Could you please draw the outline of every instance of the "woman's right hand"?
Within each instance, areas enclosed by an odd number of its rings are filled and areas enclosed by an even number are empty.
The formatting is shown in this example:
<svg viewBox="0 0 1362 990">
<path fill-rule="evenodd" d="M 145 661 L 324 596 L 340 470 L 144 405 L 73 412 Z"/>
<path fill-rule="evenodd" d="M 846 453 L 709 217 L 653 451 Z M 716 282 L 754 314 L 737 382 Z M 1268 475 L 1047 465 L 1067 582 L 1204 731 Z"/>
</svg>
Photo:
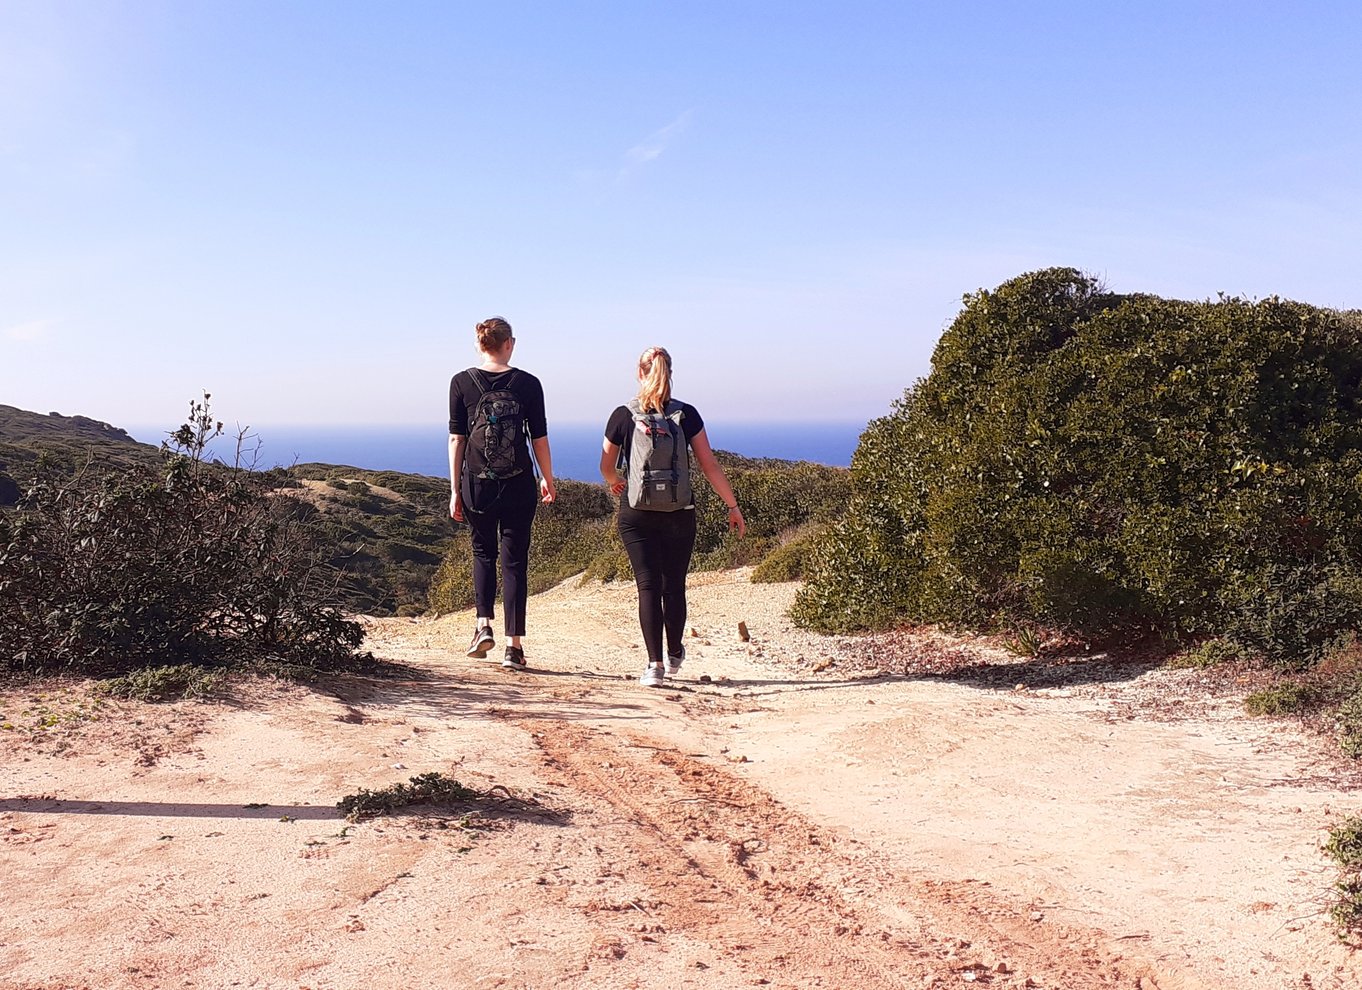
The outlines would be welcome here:
<svg viewBox="0 0 1362 990">
<path fill-rule="evenodd" d="M 462 500 L 460 494 L 456 491 L 451 495 L 450 506 L 450 517 L 457 522 L 465 522 Z"/>
<path fill-rule="evenodd" d="M 611 494 L 615 496 L 621 496 L 627 487 L 627 481 L 617 475 L 614 479 L 608 483 L 608 488 Z"/>
<path fill-rule="evenodd" d="M 730 531 L 736 531 L 740 539 L 745 537 L 746 527 L 745 520 L 739 507 L 736 504 L 728 510 L 728 525 Z"/>
</svg>

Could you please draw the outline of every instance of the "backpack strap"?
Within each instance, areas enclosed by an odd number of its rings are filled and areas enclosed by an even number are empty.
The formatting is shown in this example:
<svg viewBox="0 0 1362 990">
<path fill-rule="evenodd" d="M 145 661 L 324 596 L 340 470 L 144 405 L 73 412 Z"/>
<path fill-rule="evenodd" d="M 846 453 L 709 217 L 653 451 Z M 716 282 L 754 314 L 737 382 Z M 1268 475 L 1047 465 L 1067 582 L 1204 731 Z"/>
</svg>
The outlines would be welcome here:
<svg viewBox="0 0 1362 990">
<path fill-rule="evenodd" d="M 471 379 L 479 390 L 480 394 L 485 394 L 492 389 L 490 381 L 487 377 L 487 373 L 477 368 L 469 368 L 468 371 Z M 510 375 L 499 388 L 510 389 L 518 379 L 521 369 L 510 368 Z"/>
<path fill-rule="evenodd" d="M 678 413 L 680 406 L 671 399 L 665 406 L 662 415 L 667 424 L 667 428 L 671 436 L 673 445 L 671 471 L 673 484 L 672 489 L 672 500 L 674 504 L 677 500 L 677 489 L 679 485 L 680 475 L 679 460 L 686 443 L 684 436 L 684 432 L 681 428 L 679 422 L 673 420 L 669 412 L 675 404 Z"/>
</svg>

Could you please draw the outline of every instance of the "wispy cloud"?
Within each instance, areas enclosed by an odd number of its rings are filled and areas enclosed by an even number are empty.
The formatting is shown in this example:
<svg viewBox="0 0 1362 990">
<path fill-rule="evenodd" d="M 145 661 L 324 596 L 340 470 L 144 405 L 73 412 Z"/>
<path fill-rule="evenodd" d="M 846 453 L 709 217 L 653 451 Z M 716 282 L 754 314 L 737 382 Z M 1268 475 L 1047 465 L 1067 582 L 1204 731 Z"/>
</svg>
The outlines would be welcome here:
<svg viewBox="0 0 1362 990">
<path fill-rule="evenodd" d="M 43 319 L 19 324 L 8 327 L 0 331 L 0 336 L 14 341 L 34 341 L 47 337 L 58 322 L 54 319 Z"/>
<path fill-rule="evenodd" d="M 638 144 L 630 148 L 625 154 L 625 162 L 618 174 L 622 178 L 646 164 L 659 158 L 671 143 L 688 127 L 693 114 L 693 110 L 686 110 L 670 123 L 655 131 Z"/>
<path fill-rule="evenodd" d="M 669 123 L 653 132 L 623 153 L 623 162 L 615 168 L 583 169 L 574 173 L 574 177 L 582 186 L 601 188 L 623 181 L 661 156 L 689 126 L 693 115 L 693 110 L 686 110 Z"/>
</svg>

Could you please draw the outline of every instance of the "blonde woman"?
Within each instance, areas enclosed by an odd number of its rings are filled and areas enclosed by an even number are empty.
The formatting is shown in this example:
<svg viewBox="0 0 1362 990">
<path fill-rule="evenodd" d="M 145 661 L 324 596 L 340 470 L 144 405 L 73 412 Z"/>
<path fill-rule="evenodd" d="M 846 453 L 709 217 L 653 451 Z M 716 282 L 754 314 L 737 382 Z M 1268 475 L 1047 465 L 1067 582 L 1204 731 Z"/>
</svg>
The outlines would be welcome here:
<svg viewBox="0 0 1362 990">
<path fill-rule="evenodd" d="M 470 525 L 477 619 L 467 656 L 482 659 L 496 646 L 492 626 L 497 588 L 497 565 L 500 558 L 503 589 L 504 630 L 508 639 L 502 667 L 519 670 L 526 668 L 522 639 L 526 632 L 527 576 L 531 529 L 538 502 L 552 503 L 556 497 L 542 385 L 535 376 L 509 365 L 516 341 L 508 321 L 494 316 L 476 326 L 476 340 L 483 362 L 452 377 L 449 399 L 450 516 Z M 538 466 L 540 478 L 536 488 L 531 457 Z"/>
<path fill-rule="evenodd" d="M 734 493 L 711 448 L 700 413 L 694 406 L 672 398 L 672 360 L 667 350 L 657 346 L 647 348 L 638 359 L 636 397 L 613 411 L 606 425 L 599 470 L 613 495 L 621 496 L 617 525 L 634 573 L 639 599 L 639 618 L 649 662 L 639 681 L 646 686 L 663 686 L 666 674 L 678 675 L 686 655 L 684 636 L 687 615 L 686 578 L 696 538 L 695 504 L 690 490 L 690 454 L 727 508 L 729 528 L 745 536 L 745 522 Z"/>
</svg>

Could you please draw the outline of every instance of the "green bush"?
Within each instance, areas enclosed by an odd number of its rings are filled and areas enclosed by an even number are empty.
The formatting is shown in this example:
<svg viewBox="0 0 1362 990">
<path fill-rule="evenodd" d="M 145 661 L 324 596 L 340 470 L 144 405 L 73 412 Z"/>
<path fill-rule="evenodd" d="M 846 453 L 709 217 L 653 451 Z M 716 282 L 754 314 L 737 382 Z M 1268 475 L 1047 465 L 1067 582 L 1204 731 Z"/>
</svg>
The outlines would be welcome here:
<svg viewBox="0 0 1362 990">
<path fill-rule="evenodd" d="M 602 552 L 592 559 L 582 576 L 582 584 L 592 580 L 604 582 L 621 581 L 631 581 L 633 577 L 632 566 L 625 551 L 622 547 Z"/>
<path fill-rule="evenodd" d="M 1335 713 L 1335 721 L 1340 747 L 1345 754 L 1354 758 L 1362 758 L 1362 690 L 1359 690 L 1343 701 Z"/>
<path fill-rule="evenodd" d="M 143 668 L 118 677 L 104 679 L 97 682 L 94 688 L 96 694 L 147 701 L 161 701 L 182 698 L 202 698 L 210 695 L 221 687 L 224 681 L 223 672 L 191 664 L 172 665 Z"/>
<path fill-rule="evenodd" d="M 1362 405 L 1355 400 L 1362 377 L 1362 316 L 1272 298 L 1257 302 L 1229 298 L 1193 303 L 1106 292 L 1095 280 L 1070 269 L 1049 269 L 972 294 L 937 346 L 930 375 L 907 391 L 888 416 L 869 424 L 853 459 L 851 506 L 810 555 L 810 576 L 794 607 L 795 619 L 814 629 L 846 630 L 900 622 L 936 621 L 985 625 L 1034 623 L 1093 635 L 1154 628 L 1172 635 L 1225 636 L 1284 665 L 1314 662 L 1362 616 L 1356 584 L 1362 552 Z"/>
<path fill-rule="evenodd" d="M 1341 878 L 1333 887 L 1334 895 L 1333 903 L 1328 910 L 1341 938 L 1355 937 L 1362 929 L 1362 876 L 1355 874 Z"/>
<path fill-rule="evenodd" d="M 415 805 L 445 805 L 481 799 L 487 796 L 487 792 L 475 790 L 440 772 L 428 772 L 410 778 L 410 784 L 394 784 L 387 788 L 375 791 L 362 788 L 356 793 L 343 797 L 336 805 L 348 821 L 356 822 L 395 810 Z"/>
<path fill-rule="evenodd" d="M 1207 668 L 1237 660 L 1243 653 L 1242 648 L 1222 638 L 1213 638 L 1205 641 L 1171 658 L 1166 666 L 1174 669 Z"/>
<path fill-rule="evenodd" d="M 319 562 L 319 554 L 287 499 L 273 499 L 261 479 L 246 471 L 207 463 L 203 451 L 222 426 L 211 421 L 206 394 L 203 403 L 191 403 L 191 419 L 171 437 L 160 474 L 138 467 L 35 483 L 17 510 L 0 516 L 0 670 L 66 670 L 113 674 L 185 663 L 227 664 L 271 660 L 327 669 L 353 661 L 364 631 L 334 608 L 331 582 Z"/>
<path fill-rule="evenodd" d="M 467 528 L 462 526 L 446 548 L 444 556 L 430 580 L 427 592 L 427 604 L 430 611 L 436 614 L 444 614 L 470 607 L 474 604 L 473 591 L 471 545 Z"/>
<path fill-rule="evenodd" d="M 614 523 L 614 504 L 604 487 L 565 479 L 558 484 L 558 497 L 554 503 L 540 506 L 532 532 L 529 581 L 531 593 L 539 593 L 586 569 L 605 548 L 622 548 Z"/>
<path fill-rule="evenodd" d="M 808 523 L 827 523 L 841 516 L 850 500 L 850 473 L 845 469 L 798 461 L 747 458 L 721 450 L 716 454 L 742 507 L 747 533 L 745 541 L 737 541 L 728 528 L 728 512 L 701 472 L 694 471 L 697 530 L 694 570 L 713 570 L 756 563 L 779 545 L 782 535 Z"/>
<path fill-rule="evenodd" d="M 1316 702 L 1319 698 L 1318 692 L 1308 684 L 1291 683 L 1253 692 L 1244 698 L 1244 708 L 1250 715 L 1279 717 L 1299 712 Z"/>
<path fill-rule="evenodd" d="M 795 529 L 773 550 L 768 553 L 762 561 L 753 571 L 751 578 L 752 583 L 766 583 L 797 581 L 804 576 L 809 557 L 818 540 L 827 529 L 827 524 L 815 523 Z"/>
<path fill-rule="evenodd" d="M 1362 870 L 1362 817 L 1353 816 L 1330 831 L 1329 836 L 1323 847 L 1324 852 L 1344 870 Z"/>
</svg>

